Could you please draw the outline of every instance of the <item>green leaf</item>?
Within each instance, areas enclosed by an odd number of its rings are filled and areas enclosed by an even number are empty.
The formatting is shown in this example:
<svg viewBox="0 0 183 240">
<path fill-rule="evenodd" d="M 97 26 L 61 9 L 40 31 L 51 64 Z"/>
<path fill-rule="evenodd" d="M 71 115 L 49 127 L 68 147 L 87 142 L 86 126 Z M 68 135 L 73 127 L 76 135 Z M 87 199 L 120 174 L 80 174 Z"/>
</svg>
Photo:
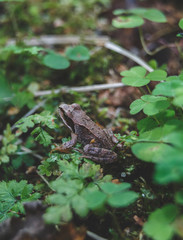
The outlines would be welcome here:
<svg viewBox="0 0 183 240">
<path fill-rule="evenodd" d="M 72 207 L 77 214 L 81 217 L 83 217 L 87 216 L 87 215 L 89 211 L 87 201 L 81 196 L 78 195 L 74 196 L 74 197 L 71 202 L 72 202 L 71 205 L 72 203 Z"/>
<path fill-rule="evenodd" d="M 15 107 L 17 107 L 21 108 L 25 106 L 25 105 L 29 107 L 30 108 L 32 108 L 35 104 L 34 99 L 34 95 L 32 93 L 25 91 L 18 91 L 14 97 L 13 96 L 12 103 L 13 103 Z"/>
<path fill-rule="evenodd" d="M 56 206 L 54 206 L 47 208 L 46 212 L 43 216 L 43 217 L 46 222 L 46 223 L 51 224 L 60 224 L 62 222 L 64 223 L 70 221 L 72 218 L 72 214 L 71 209 L 69 205 L 65 205 L 64 207 Z"/>
<path fill-rule="evenodd" d="M 8 82 L 5 77 L 2 73 L 1 71 L 0 73 L 0 102 L 4 99 L 2 98 L 7 98 L 12 97 L 12 93 L 9 85 Z"/>
<path fill-rule="evenodd" d="M 38 168 L 40 172 L 40 174 L 48 176 L 48 177 L 52 175 L 53 171 L 53 166 L 50 162 L 44 161 L 43 161 L 42 160 L 41 165 L 38 166 Z"/>
<path fill-rule="evenodd" d="M 147 117 L 143 119 L 141 119 L 141 120 L 137 122 L 137 127 L 140 133 L 141 133 L 151 130 L 156 127 L 158 127 L 158 125 L 156 121 L 152 118 L 151 117 Z"/>
<path fill-rule="evenodd" d="M 142 133 L 139 137 L 136 144 L 133 145 L 132 148 L 133 153 L 139 158 L 145 161 L 160 162 L 161 162 L 165 159 L 167 160 L 168 158 L 172 159 L 176 158 L 175 157 L 176 152 L 179 156 L 179 151 L 181 152 L 183 149 L 181 143 L 183 140 L 183 128 L 182 121 L 174 120 L 170 120 L 166 122 L 163 127 L 158 127 L 153 129 L 153 130 Z M 166 168 L 166 163 L 165 166 Z"/>
<path fill-rule="evenodd" d="M 135 114 L 139 112 L 143 109 L 143 112 L 147 115 L 151 116 L 157 114 L 162 111 L 168 108 L 171 102 L 167 101 L 167 98 L 158 96 L 149 95 L 145 95 L 140 98 L 142 99 L 135 100 L 130 106 L 130 112 L 131 114 Z"/>
<path fill-rule="evenodd" d="M 126 11 L 132 14 L 137 15 L 138 15 L 142 17 L 143 17 L 144 13 L 148 10 L 145 8 L 133 8 Z"/>
<path fill-rule="evenodd" d="M 28 130 L 28 128 L 30 128 L 34 127 L 35 124 L 34 123 L 32 120 L 32 119 L 31 115 L 30 117 L 20 119 L 17 123 L 16 121 L 16 126 L 20 128 L 19 129 L 23 132 L 27 132 Z M 19 135 L 19 132 L 16 133 Z"/>
<path fill-rule="evenodd" d="M 179 22 L 179 26 L 183 31 L 183 17 Z"/>
<path fill-rule="evenodd" d="M 52 141 L 53 137 L 49 135 L 46 131 L 39 127 L 35 128 L 31 133 L 31 135 L 37 135 L 35 138 L 36 142 L 37 141 L 44 146 L 49 146 L 51 143 L 51 139 Z"/>
<path fill-rule="evenodd" d="M 149 73 L 146 77 L 148 79 L 152 81 L 161 81 L 166 79 L 167 75 L 167 73 L 163 70 L 154 70 L 154 71 Z"/>
<path fill-rule="evenodd" d="M 182 162 L 183 156 L 183 149 L 179 150 L 175 148 L 170 148 L 169 146 L 169 149 L 167 149 L 166 153 L 162 154 L 160 152 L 161 156 L 161 160 L 155 167 L 155 173 L 154 178 L 157 183 L 162 184 L 168 184 L 174 182 L 179 182 L 181 183 L 183 179 L 183 166 Z"/>
<path fill-rule="evenodd" d="M 46 66 L 56 70 L 60 70 L 68 68 L 70 65 L 69 61 L 64 57 L 59 54 L 52 53 L 48 53 L 50 54 L 45 55 L 43 59 L 43 64 Z"/>
<path fill-rule="evenodd" d="M 155 88 L 152 93 L 154 95 L 161 95 L 169 97 L 175 97 L 176 93 L 176 90 L 182 87 L 183 87 L 183 82 L 179 80 L 170 80 L 172 81 L 163 82 L 156 85 Z"/>
<path fill-rule="evenodd" d="M 12 215 L 17 216 L 18 211 L 19 212 L 24 213 L 23 203 L 28 201 L 32 201 L 37 199 L 41 196 L 37 193 L 32 193 L 33 191 L 33 185 L 29 184 L 27 184 L 27 181 L 23 180 L 17 183 L 14 179 L 13 181 L 5 182 L 4 181 L 0 182 L 0 212 L 1 214 L 0 221 L 12 216 Z"/>
<path fill-rule="evenodd" d="M 103 206 L 106 201 L 107 195 L 102 192 L 98 190 L 93 191 L 87 192 L 87 193 L 85 197 L 86 200 L 88 204 L 88 207 L 93 210 L 99 209 Z"/>
<path fill-rule="evenodd" d="M 9 46 L 8 46 L 2 49 L 4 50 L 1 51 L 6 52 L 11 52 L 15 54 L 29 53 L 27 54 L 31 55 L 38 55 L 40 51 L 44 50 L 43 48 L 34 46 L 32 47 L 22 47 L 15 45 L 11 45 Z"/>
<path fill-rule="evenodd" d="M 124 191 L 130 188 L 131 186 L 131 184 L 127 183 L 116 184 L 111 182 L 106 182 L 108 183 L 104 183 L 100 185 L 100 186 L 102 190 L 103 191 L 108 194 L 112 194 L 122 192 L 120 191 Z"/>
<path fill-rule="evenodd" d="M 173 104 L 178 107 L 182 108 L 183 106 L 183 87 L 179 87 L 181 88 L 175 89 L 175 98 L 173 100 Z"/>
<path fill-rule="evenodd" d="M 130 106 L 130 113 L 132 114 L 136 114 L 142 110 L 146 104 L 143 100 L 140 99 L 136 99 L 138 100 L 133 101 Z"/>
<path fill-rule="evenodd" d="M 174 196 L 176 203 L 181 204 L 179 205 L 183 205 L 183 191 L 182 190 L 178 192 L 176 192 L 176 194 Z"/>
<path fill-rule="evenodd" d="M 124 9 L 115 9 L 113 12 L 114 15 L 120 15 L 126 12 L 126 10 Z"/>
<path fill-rule="evenodd" d="M 120 16 L 112 20 L 112 25 L 117 28 L 132 28 L 137 27 L 143 25 L 144 21 L 141 17 L 133 15 L 129 16 Z"/>
<path fill-rule="evenodd" d="M 88 60 L 90 58 L 90 54 L 88 48 L 85 47 L 85 46 L 79 45 L 81 46 L 71 47 L 67 48 L 66 52 L 66 56 L 71 60 L 77 61 L 81 61 Z"/>
<path fill-rule="evenodd" d="M 151 21 L 156 22 L 163 23 L 167 21 L 165 15 L 160 11 L 159 10 L 150 8 L 151 9 L 146 10 L 143 15 L 143 17 Z"/>
<path fill-rule="evenodd" d="M 122 80 L 123 83 L 127 85 L 138 87 L 140 87 L 146 85 L 150 82 L 150 80 L 145 78 L 146 70 L 142 67 L 134 67 L 130 69 L 131 70 L 121 72 L 120 74 L 123 76 L 124 76 Z"/>
<path fill-rule="evenodd" d="M 174 228 L 172 224 L 177 214 L 177 209 L 175 205 L 171 204 L 169 204 L 160 209 L 158 209 L 152 213 L 150 215 L 147 222 L 144 225 L 143 229 L 146 234 L 154 240 L 167 240 L 171 239 L 174 233 Z"/>
<path fill-rule="evenodd" d="M 108 204 L 113 207 L 124 207 L 128 206 L 132 203 L 138 198 L 138 194 L 132 191 L 128 191 L 120 193 L 118 193 L 114 194 L 107 199 Z"/>
<path fill-rule="evenodd" d="M 161 160 L 163 160 L 163 156 L 162 158 L 163 153 L 168 151 L 171 147 L 165 144 L 160 144 L 160 142 L 154 143 L 147 143 L 143 142 L 145 143 L 137 143 L 132 146 L 132 151 L 138 158 L 147 162 L 157 162 L 159 161 L 159 157 L 161 157 Z"/>
</svg>

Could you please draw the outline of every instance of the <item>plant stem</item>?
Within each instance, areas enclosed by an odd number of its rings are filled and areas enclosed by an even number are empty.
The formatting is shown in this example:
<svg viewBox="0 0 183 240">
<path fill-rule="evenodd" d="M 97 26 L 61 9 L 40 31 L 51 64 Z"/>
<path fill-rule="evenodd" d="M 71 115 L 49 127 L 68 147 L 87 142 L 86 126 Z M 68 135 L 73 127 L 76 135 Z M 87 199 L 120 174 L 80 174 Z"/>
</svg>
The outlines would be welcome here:
<svg viewBox="0 0 183 240">
<path fill-rule="evenodd" d="M 112 211 L 108 212 L 110 213 L 113 219 L 114 224 L 118 233 L 120 237 L 120 239 L 124 239 L 124 234 L 121 230 L 121 228 L 118 221 L 116 216 L 114 212 Z"/>
<path fill-rule="evenodd" d="M 141 43 L 144 50 L 147 54 L 152 56 L 153 55 L 154 55 L 160 51 L 168 47 L 167 45 L 164 45 L 157 48 L 153 51 L 150 51 L 147 46 L 144 39 L 142 29 L 142 27 L 137 28 L 139 29 L 139 34 Z"/>
<path fill-rule="evenodd" d="M 6 7 L 7 11 L 10 17 L 10 19 L 12 23 L 13 30 L 15 35 L 16 40 L 17 39 L 18 33 L 19 31 L 17 22 L 14 12 L 13 5 L 12 7 L 11 3 L 7 6 Z"/>
<path fill-rule="evenodd" d="M 54 193 L 55 191 L 51 186 L 44 176 L 40 174 L 38 170 L 36 170 L 36 172 L 46 184 Z"/>
<path fill-rule="evenodd" d="M 148 85 L 146 85 L 147 91 L 148 89 L 149 94 L 153 94 L 152 93 Z"/>
<path fill-rule="evenodd" d="M 157 118 L 154 116 L 153 117 L 159 126 L 160 125 L 161 125 Z"/>
</svg>

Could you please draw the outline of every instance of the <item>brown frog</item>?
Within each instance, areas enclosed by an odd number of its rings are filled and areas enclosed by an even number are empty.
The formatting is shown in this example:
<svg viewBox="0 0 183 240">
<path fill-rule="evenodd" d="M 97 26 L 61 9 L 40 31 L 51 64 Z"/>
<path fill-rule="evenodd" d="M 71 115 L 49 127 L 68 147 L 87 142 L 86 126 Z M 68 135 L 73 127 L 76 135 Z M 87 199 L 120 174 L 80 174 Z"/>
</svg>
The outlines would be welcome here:
<svg viewBox="0 0 183 240">
<path fill-rule="evenodd" d="M 71 140 L 62 144 L 54 149 L 63 152 L 68 152 L 75 145 L 77 141 L 84 145 L 83 149 L 84 153 L 83 157 L 85 157 L 94 161 L 102 163 L 111 163 L 117 160 L 117 154 L 113 150 L 115 147 L 122 148 L 122 145 L 118 143 L 118 139 L 114 136 L 112 131 L 105 129 L 100 128 L 97 124 L 92 121 L 81 108 L 78 104 L 74 103 L 70 105 L 66 104 L 61 104 L 59 107 L 59 114 L 63 122 L 71 131 Z"/>
</svg>

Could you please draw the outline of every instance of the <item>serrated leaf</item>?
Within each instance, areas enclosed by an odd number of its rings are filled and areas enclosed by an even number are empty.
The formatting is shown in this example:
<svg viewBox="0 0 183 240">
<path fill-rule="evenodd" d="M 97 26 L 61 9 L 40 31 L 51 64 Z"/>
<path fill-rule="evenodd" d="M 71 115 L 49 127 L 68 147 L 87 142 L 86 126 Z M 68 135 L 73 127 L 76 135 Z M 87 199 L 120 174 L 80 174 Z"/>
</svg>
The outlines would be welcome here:
<svg viewBox="0 0 183 240">
<path fill-rule="evenodd" d="M 117 28 L 132 28 L 137 27 L 143 25 L 144 21 L 141 17 L 133 15 L 129 15 L 131 16 L 121 16 L 116 18 L 112 20 L 112 25 Z"/>
<path fill-rule="evenodd" d="M 31 135 L 36 135 L 34 134 L 38 135 L 35 137 L 36 142 L 37 141 L 44 146 L 47 146 L 51 144 L 51 139 L 52 141 L 53 137 L 49 135 L 46 131 L 39 127 L 35 128 L 31 133 Z"/>
<path fill-rule="evenodd" d="M 160 81 L 165 80 L 167 76 L 167 72 L 166 72 L 163 70 L 154 70 L 154 71 L 149 73 L 146 77 L 148 79 L 152 81 Z"/>
<path fill-rule="evenodd" d="M 24 213 L 23 202 L 25 202 L 35 200 L 39 198 L 41 194 L 35 193 L 32 194 L 33 189 L 33 185 L 29 184 L 27 184 L 27 181 L 23 180 L 19 182 L 17 182 L 13 180 L 14 181 L 4 182 L 0 182 L 0 206 L 1 220 L 2 220 L 13 215 L 16 216 L 18 212 Z"/>
<path fill-rule="evenodd" d="M 152 213 L 150 215 L 147 222 L 144 225 L 143 229 L 146 234 L 154 240 L 170 240 L 174 233 L 174 228 L 172 224 L 177 214 L 177 209 L 175 205 L 171 204 L 169 204 L 160 209 L 158 209 Z"/>
<path fill-rule="evenodd" d="M 20 119 L 17 123 L 16 121 L 16 126 L 23 132 L 27 132 L 28 130 L 28 128 L 30 128 L 34 127 L 35 124 L 34 123 L 32 120 L 32 116 L 29 117 Z"/>
<path fill-rule="evenodd" d="M 81 61 L 88 60 L 90 58 L 90 54 L 88 48 L 87 48 L 84 46 L 80 45 L 80 46 L 71 47 L 67 48 L 66 52 L 66 56 L 71 60 L 77 61 Z"/>
<path fill-rule="evenodd" d="M 46 223 L 55 224 L 60 224 L 61 222 L 65 222 L 63 223 L 70 221 L 72 218 L 72 213 L 69 205 L 65 205 L 64 207 L 56 206 L 49 207 L 43 217 L 46 222 Z"/>
<path fill-rule="evenodd" d="M 69 61 L 64 57 L 59 54 L 51 53 L 50 53 L 45 56 L 44 56 L 43 60 L 43 64 L 46 66 L 56 70 L 60 70 L 68 68 L 70 65 Z"/>
<path fill-rule="evenodd" d="M 127 183 L 116 184 L 111 182 L 106 182 L 108 183 L 104 183 L 100 185 L 100 187 L 102 190 L 104 192 L 108 194 L 112 194 L 121 192 L 126 190 L 130 188 L 131 184 Z"/>
<path fill-rule="evenodd" d="M 124 191 L 124 192 L 116 194 L 114 194 L 107 199 L 108 204 L 113 207 L 124 207 L 128 206 L 132 203 L 138 198 L 138 194 L 132 191 Z"/>
<path fill-rule="evenodd" d="M 86 200 L 89 208 L 93 210 L 94 210 L 98 209 L 102 207 L 106 201 L 107 195 L 102 192 L 98 190 L 94 190 L 96 191 L 87 192 L 86 196 L 85 197 Z"/>
<path fill-rule="evenodd" d="M 87 201 L 81 196 L 78 195 L 74 196 L 74 197 L 71 202 L 72 207 L 77 214 L 81 217 L 83 217 L 87 216 L 87 215 L 89 211 Z"/>
</svg>

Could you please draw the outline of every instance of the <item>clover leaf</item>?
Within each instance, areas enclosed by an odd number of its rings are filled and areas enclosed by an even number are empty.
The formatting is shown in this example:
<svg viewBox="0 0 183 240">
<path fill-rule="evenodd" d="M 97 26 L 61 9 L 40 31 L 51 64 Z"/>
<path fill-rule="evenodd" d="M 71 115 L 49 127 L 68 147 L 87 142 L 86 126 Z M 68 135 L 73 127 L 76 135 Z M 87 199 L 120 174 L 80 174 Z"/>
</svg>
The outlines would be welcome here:
<svg viewBox="0 0 183 240">
<path fill-rule="evenodd" d="M 149 95 L 145 95 L 140 98 L 142 99 L 138 99 L 133 102 L 132 103 L 130 106 L 130 113 L 132 114 L 136 114 L 142 110 L 146 115 L 151 116 L 156 114 L 168 108 L 170 104 L 167 98 L 165 97 Z"/>
<path fill-rule="evenodd" d="M 151 80 L 152 81 L 158 81 L 165 80 L 167 75 L 167 73 L 163 70 L 162 70 L 156 69 L 158 70 L 154 70 L 154 71 L 149 73 L 146 77 L 146 78 Z"/>
<path fill-rule="evenodd" d="M 142 67 L 136 66 L 138 67 L 134 67 L 129 70 L 121 72 L 120 74 L 123 76 L 124 76 L 122 80 L 122 81 L 124 84 L 136 87 L 140 87 L 146 85 L 150 82 L 150 80 L 145 78 L 146 70 Z"/>
<path fill-rule="evenodd" d="M 172 223 L 173 223 L 177 214 L 178 210 L 176 206 L 172 204 L 169 204 L 160 209 L 158 209 L 152 213 L 150 215 L 147 222 L 144 225 L 143 229 L 146 234 L 154 240 L 170 240 L 174 233 L 174 227 Z"/>
<path fill-rule="evenodd" d="M 152 93 L 154 95 L 161 95 L 169 97 L 175 97 L 177 89 L 180 89 L 178 88 L 183 87 L 183 81 L 175 79 L 173 79 L 171 80 L 157 84 L 155 87 L 155 88 Z"/>
</svg>

